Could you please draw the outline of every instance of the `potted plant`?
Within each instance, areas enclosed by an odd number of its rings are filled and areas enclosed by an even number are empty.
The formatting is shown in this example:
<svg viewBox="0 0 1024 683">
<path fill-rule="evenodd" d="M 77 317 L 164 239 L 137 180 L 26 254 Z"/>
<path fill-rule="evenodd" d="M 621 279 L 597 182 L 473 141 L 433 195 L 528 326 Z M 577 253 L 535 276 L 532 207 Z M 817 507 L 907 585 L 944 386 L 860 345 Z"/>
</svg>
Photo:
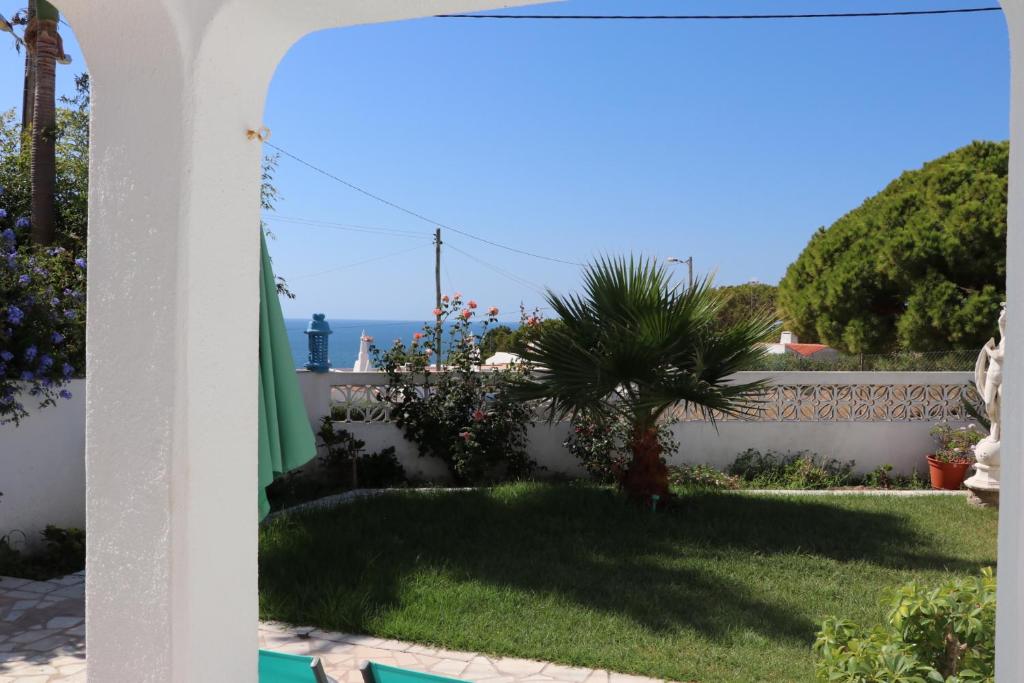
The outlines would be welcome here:
<svg viewBox="0 0 1024 683">
<path fill-rule="evenodd" d="M 964 481 L 967 469 L 974 464 L 973 448 L 981 439 L 983 435 L 975 429 L 974 424 L 959 428 L 954 428 L 944 422 L 935 426 L 930 432 L 937 444 L 933 453 L 927 456 L 932 489 L 958 490 Z"/>
</svg>

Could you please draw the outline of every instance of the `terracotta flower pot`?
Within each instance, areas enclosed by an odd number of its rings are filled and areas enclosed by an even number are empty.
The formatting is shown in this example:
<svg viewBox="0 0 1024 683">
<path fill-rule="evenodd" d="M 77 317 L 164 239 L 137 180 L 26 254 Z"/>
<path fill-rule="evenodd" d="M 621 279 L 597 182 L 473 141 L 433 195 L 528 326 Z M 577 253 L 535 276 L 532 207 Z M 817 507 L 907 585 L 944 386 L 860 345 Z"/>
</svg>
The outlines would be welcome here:
<svg viewBox="0 0 1024 683">
<path fill-rule="evenodd" d="M 931 485 L 933 489 L 959 490 L 965 478 L 967 469 L 973 465 L 970 461 L 959 462 L 942 462 L 930 455 L 927 456 Z"/>
</svg>

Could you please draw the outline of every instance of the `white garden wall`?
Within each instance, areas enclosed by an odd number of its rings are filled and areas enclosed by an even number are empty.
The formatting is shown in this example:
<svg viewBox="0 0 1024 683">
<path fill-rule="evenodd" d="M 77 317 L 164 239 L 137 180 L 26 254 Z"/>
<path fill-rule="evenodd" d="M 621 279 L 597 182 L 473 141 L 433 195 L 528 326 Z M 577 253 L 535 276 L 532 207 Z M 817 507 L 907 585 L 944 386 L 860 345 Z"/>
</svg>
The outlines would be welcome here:
<svg viewBox="0 0 1024 683">
<path fill-rule="evenodd" d="M 765 414 L 756 421 L 722 420 L 716 426 L 687 414 L 671 428 L 681 447 L 672 462 L 726 466 L 743 450 L 810 451 L 823 456 L 855 461 L 858 472 L 891 463 L 899 474 L 924 469 L 923 457 L 931 448 L 930 428 L 943 418 L 955 424 L 963 423 L 961 400 L 970 373 L 791 372 L 770 374 L 778 388 L 766 406 Z M 84 523 L 84 381 L 71 382 L 72 399 L 31 415 L 19 427 L 0 425 L 0 531 L 0 535 L 20 529 L 31 542 L 47 524 L 82 527 Z M 314 425 L 335 406 L 343 410 L 361 410 L 363 420 L 337 423 L 364 441 L 370 453 L 393 445 L 405 469 L 412 478 L 443 481 L 447 473 L 442 462 L 418 457 L 416 448 L 387 417 L 385 407 L 371 398 L 387 381 L 380 373 L 333 372 L 320 374 L 299 370 L 298 374 L 310 420 Z M 529 430 L 530 453 L 547 475 L 584 475 L 578 463 L 561 445 L 568 432 L 568 425 L 539 423 Z M 744 380 L 770 376 L 763 373 L 744 373 Z"/>
<path fill-rule="evenodd" d="M 85 418 L 85 380 L 72 380 L 67 387 L 73 396 L 43 410 L 34 412 L 17 427 L 12 424 L 0 425 L 0 499 L 0 536 L 19 531 L 23 533 L 30 546 L 39 543 L 39 533 L 48 523 L 63 527 L 85 528 L 85 485 L 84 456 Z M 16 545 L 21 541 L 21 534 L 14 533 L 12 539 Z M 30 399 L 23 397 L 22 401 L 28 406 Z"/>
<path fill-rule="evenodd" d="M 754 420 L 721 419 L 714 425 L 693 412 L 681 414 L 671 430 L 681 446 L 672 463 L 707 464 L 723 469 L 744 449 L 773 450 L 781 452 L 809 451 L 824 457 L 855 461 L 856 472 L 867 472 L 888 463 L 900 474 L 926 470 L 924 458 L 934 444 L 928 431 L 941 420 L 958 426 L 966 422 L 961 400 L 974 398 L 969 372 L 783 372 L 775 373 L 741 373 L 741 380 L 770 379 L 774 386 L 766 398 L 764 413 Z M 333 372 L 320 374 L 300 371 L 299 375 L 311 420 L 315 424 L 334 407 L 352 418 L 336 423 L 366 442 L 368 452 L 395 445 L 398 456 L 410 476 L 434 480 L 445 475 L 443 463 L 418 457 L 415 445 L 405 440 L 398 428 L 389 421 L 386 408 L 375 398 L 387 381 L 380 373 Z M 584 473 L 575 459 L 561 446 L 570 428 L 565 424 L 548 425 L 542 421 L 530 429 L 530 454 L 548 475 L 580 475 Z"/>
</svg>

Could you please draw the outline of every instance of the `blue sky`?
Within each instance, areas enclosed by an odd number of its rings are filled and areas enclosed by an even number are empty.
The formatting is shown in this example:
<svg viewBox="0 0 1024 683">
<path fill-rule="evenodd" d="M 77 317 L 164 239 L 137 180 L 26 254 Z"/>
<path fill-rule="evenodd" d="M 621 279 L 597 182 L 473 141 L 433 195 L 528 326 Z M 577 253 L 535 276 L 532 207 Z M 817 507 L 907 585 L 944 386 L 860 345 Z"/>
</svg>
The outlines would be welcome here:
<svg viewBox="0 0 1024 683">
<path fill-rule="evenodd" d="M 777 282 L 814 230 L 851 210 L 901 172 L 976 139 L 1005 139 L 1008 135 L 1008 42 L 1001 13 L 941 17 L 760 22 L 558 22 L 431 19 L 320 32 L 297 43 L 280 64 L 268 94 L 265 122 L 272 130 L 272 142 L 362 187 L 441 222 L 519 248 L 575 262 L 606 252 L 694 257 L 698 272 L 717 271 L 718 283 Z M 270 247 L 278 273 L 290 279 L 298 298 L 283 305 L 290 318 L 322 311 L 334 318 L 425 318 L 433 305 L 433 259 L 428 224 L 351 191 L 284 158 L 277 173 L 281 216 L 422 233 L 423 237 L 404 237 L 276 222 Z M 570 291 L 578 284 L 578 269 L 501 250 L 454 234 L 445 234 L 444 290 L 457 290 L 506 312 L 543 303 L 538 286 Z M 748 13 L 944 8 L 994 4 L 994 0 L 573 0 L 520 11 L 556 13 Z M 0 106 L 21 105 L 21 61 L 12 49 L 0 65 Z M 84 62 L 72 38 L 67 42 L 76 64 L 61 68 L 59 88 L 67 91 Z M 20 4 L 0 1 L 0 12 L 10 15 Z"/>
</svg>

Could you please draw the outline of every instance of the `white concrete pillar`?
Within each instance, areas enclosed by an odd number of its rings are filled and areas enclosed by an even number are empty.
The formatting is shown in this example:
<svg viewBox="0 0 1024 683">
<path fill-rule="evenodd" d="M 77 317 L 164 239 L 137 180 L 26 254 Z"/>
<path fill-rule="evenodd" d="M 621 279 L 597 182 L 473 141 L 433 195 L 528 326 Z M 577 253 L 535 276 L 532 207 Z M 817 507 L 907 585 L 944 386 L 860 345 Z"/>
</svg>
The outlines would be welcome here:
<svg viewBox="0 0 1024 683">
<path fill-rule="evenodd" d="M 291 44 L 307 32 L 321 28 L 515 4 L 475 0 L 295 0 L 63 0 L 58 3 L 76 32 L 87 60 L 93 87 L 90 207 L 86 451 L 88 565 L 86 593 L 88 676 L 90 682 L 254 683 L 257 659 L 256 477 L 259 143 L 246 139 L 246 129 L 260 127 L 266 89 L 276 63 Z"/>
<path fill-rule="evenodd" d="M 996 658 L 996 678 L 999 683 L 1012 683 L 1024 680 L 1024 517 L 1024 460 L 1024 318 L 1024 0 L 1001 0 L 1009 30 L 1011 54 L 1011 136 L 1008 213 L 1007 290 L 1007 345 L 1004 370 L 1003 401 L 1002 467 L 999 526 Z"/>
</svg>

